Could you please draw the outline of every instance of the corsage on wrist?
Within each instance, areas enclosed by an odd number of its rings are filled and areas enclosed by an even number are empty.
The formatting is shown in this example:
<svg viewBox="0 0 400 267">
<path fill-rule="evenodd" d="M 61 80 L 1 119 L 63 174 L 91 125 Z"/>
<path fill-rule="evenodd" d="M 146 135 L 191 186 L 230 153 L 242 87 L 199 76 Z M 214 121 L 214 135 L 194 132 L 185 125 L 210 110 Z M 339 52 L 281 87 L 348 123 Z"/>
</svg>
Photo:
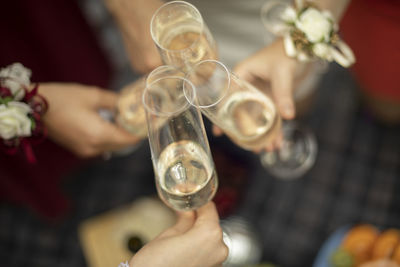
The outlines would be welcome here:
<svg viewBox="0 0 400 267">
<path fill-rule="evenodd" d="M 327 10 L 321 10 L 313 3 L 302 0 L 297 0 L 293 6 L 276 2 L 266 4 L 262 10 L 262 19 L 265 26 L 275 34 L 283 37 L 285 50 L 288 56 L 297 58 L 300 61 L 308 61 L 318 58 L 329 61 L 335 61 L 343 67 L 349 67 L 355 62 L 355 58 L 351 49 L 344 41 L 340 39 L 338 32 L 339 27 L 331 13 Z M 274 7 L 279 13 L 279 20 L 271 21 L 271 15 L 267 12 L 271 12 Z M 277 8 L 277 4 L 282 7 Z"/>
<path fill-rule="evenodd" d="M 7 154 L 16 154 L 21 148 L 29 163 L 35 163 L 36 159 L 31 146 L 37 144 L 43 141 L 46 135 L 46 129 L 42 121 L 42 117 L 46 111 L 48 107 L 47 101 L 42 96 L 38 94 L 38 85 L 32 86 L 30 81 L 31 71 L 19 63 L 15 63 L 0 70 L 0 149 Z"/>
</svg>

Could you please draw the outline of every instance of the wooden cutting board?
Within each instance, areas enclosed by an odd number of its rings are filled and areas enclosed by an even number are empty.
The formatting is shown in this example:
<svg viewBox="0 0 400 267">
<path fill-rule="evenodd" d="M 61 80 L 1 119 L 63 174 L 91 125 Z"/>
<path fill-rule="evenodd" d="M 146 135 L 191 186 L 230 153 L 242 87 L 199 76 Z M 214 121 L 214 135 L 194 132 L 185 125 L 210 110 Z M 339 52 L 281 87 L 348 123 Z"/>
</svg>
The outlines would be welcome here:
<svg viewBox="0 0 400 267">
<path fill-rule="evenodd" d="M 128 260 L 134 255 L 128 248 L 128 241 L 130 237 L 135 236 L 139 237 L 145 243 L 149 242 L 165 229 L 171 226 L 176 222 L 175 213 L 164 204 L 157 198 L 148 197 L 139 199 L 131 204 L 88 219 L 81 223 L 78 230 L 81 244 L 88 266 L 93 267 L 116 267 L 121 262 Z"/>
</svg>

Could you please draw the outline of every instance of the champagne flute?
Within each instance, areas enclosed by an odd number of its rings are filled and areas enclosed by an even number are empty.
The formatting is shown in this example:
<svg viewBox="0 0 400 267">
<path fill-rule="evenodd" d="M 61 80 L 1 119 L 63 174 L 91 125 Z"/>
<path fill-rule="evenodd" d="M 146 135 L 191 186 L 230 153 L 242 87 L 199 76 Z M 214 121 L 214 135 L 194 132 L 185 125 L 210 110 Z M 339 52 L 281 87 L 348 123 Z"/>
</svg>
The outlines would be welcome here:
<svg viewBox="0 0 400 267">
<path fill-rule="evenodd" d="M 315 162 L 318 150 L 318 147 L 315 135 L 309 128 L 295 121 L 285 121 L 282 127 L 283 141 L 281 147 L 274 151 L 261 154 L 261 162 L 268 172 L 277 177 L 283 179 L 295 179 L 303 176 L 306 172 L 312 168 Z M 276 35 L 282 35 L 289 31 L 288 27 L 283 19 L 285 12 L 290 5 L 290 1 L 286 0 L 272 0 L 266 2 L 261 9 L 261 19 L 266 29 Z M 314 61 L 303 79 L 298 83 L 295 90 L 298 96 L 301 94 L 303 99 L 309 97 L 313 92 L 315 88 L 315 84 L 319 81 L 327 66 L 319 66 L 318 62 Z M 301 102 L 299 98 L 297 104 Z"/>
<path fill-rule="evenodd" d="M 195 91 L 191 82 L 180 76 L 164 76 L 148 84 L 143 93 L 143 102 L 145 110 L 148 132 L 148 138 L 151 151 L 157 189 L 159 196 L 165 204 L 176 210 L 194 210 L 209 202 L 214 196 L 218 185 L 218 181 L 203 122 L 199 109 L 188 101 L 182 89 L 184 84 L 187 91 Z M 192 97 L 191 102 L 195 101 L 194 94 L 190 93 Z"/>
<path fill-rule="evenodd" d="M 193 84 L 181 76 L 181 72 L 177 71 L 175 76 L 168 76 L 166 72 L 162 72 L 162 77 L 148 84 L 143 95 L 143 101 L 145 106 L 149 140 L 156 180 L 156 185 L 159 196 L 166 205 L 176 210 L 194 210 L 205 204 L 213 198 L 217 189 L 218 181 L 202 119 L 198 106 Z M 260 259 L 260 245 L 252 234 L 250 225 L 243 218 L 240 222 L 240 228 L 235 219 L 231 218 L 222 221 L 221 226 L 223 230 L 223 239 L 229 249 L 229 256 L 223 266 L 239 266 L 236 264 L 255 263 Z M 240 245 L 245 246 L 249 250 L 239 251 Z M 169 66 L 170 75 L 177 70 Z"/>
<path fill-rule="evenodd" d="M 145 114 L 141 99 L 143 91 L 146 86 L 146 76 L 142 76 L 134 82 L 122 88 L 119 94 L 116 107 L 116 114 L 115 119 L 116 123 L 130 133 L 138 137 L 143 138 L 147 135 L 147 130 L 146 125 Z"/>
<path fill-rule="evenodd" d="M 184 85 L 184 92 L 190 102 L 193 98 L 198 102 L 191 103 L 198 106 L 203 114 L 224 131 L 234 143 L 245 149 L 252 150 L 259 150 L 271 144 L 279 134 L 281 121 L 276 108 L 270 97 L 260 91 L 250 84 L 245 81 L 240 79 L 227 69 L 223 63 L 215 60 L 205 60 L 199 62 L 193 66 L 191 70 L 186 74 L 186 78 L 194 84 L 196 90 L 194 91 Z M 222 221 L 223 237 L 225 243 L 229 249 L 229 255 L 223 265 L 232 267 L 258 263 L 261 257 L 261 245 L 258 241 L 250 223 L 243 218 L 238 218 L 232 217 Z M 194 93 L 196 97 L 191 96 Z"/>
<path fill-rule="evenodd" d="M 142 99 L 142 95 L 146 85 L 161 77 L 171 75 L 184 76 L 184 73 L 172 66 L 163 65 L 156 68 L 147 75 L 143 75 L 135 81 L 122 88 L 119 93 L 115 112 L 102 111 L 101 114 L 104 118 L 110 121 L 115 121 L 120 126 L 130 133 L 138 137 L 142 140 L 147 136 L 147 130 L 145 114 Z M 129 154 L 136 150 L 142 142 L 142 141 L 132 146 L 127 147 L 114 152 L 112 153 L 115 155 L 124 155 Z M 111 154 L 106 154 L 103 156 L 107 159 L 111 157 Z"/>
<path fill-rule="evenodd" d="M 117 103 L 116 117 L 115 121 L 122 127 L 133 135 L 143 138 L 147 136 L 147 129 L 145 113 L 142 100 L 143 92 L 147 85 L 153 81 L 165 76 L 184 76 L 184 73 L 172 66 L 167 65 L 163 65 L 156 68 L 147 75 L 142 76 L 134 82 L 126 86 L 120 91 Z"/>
<path fill-rule="evenodd" d="M 165 64 L 172 65 L 180 68 L 185 71 L 192 65 L 204 59 L 215 59 L 218 57 L 216 43 L 197 8 L 191 4 L 184 1 L 172 1 L 164 4 L 155 12 L 152 18 L 150 29 L 152 38 L 158 49 L 162 59 Z"/>
<path fill-rule="evenodd" d="M 206 116 L 216 125 L 221 128 L 234 143 L 243 148 L 249 150 L 261 150 L 271 144 L 278 137 L 281 127 L 281 119 L 275 106 L 272 100 L 268 95 L 263 93 L 249 83 L 239 78 L 234 74 L 221 62 L 214 60 L 205 60 L 194 65 L 191 71 L 187 73 L 187 79 L 191 81 L 195 86 L 196 90 L 197 104 L 201 109 L 202 113 Z M 192 93 L 184 88 L 186 93 Z"/>
<path fill-rule="evenodd" d="M 275 35 L 280 35 L 288 31 L 288 27 L 282 18 L 282 16 L 288 7 L 290 6 L 291 2 L 290 0 L 267 0 L 265 4 L 262 7 L 260 13 L 262 22 L 264 26 L 267 30 Z"/>
</svg>

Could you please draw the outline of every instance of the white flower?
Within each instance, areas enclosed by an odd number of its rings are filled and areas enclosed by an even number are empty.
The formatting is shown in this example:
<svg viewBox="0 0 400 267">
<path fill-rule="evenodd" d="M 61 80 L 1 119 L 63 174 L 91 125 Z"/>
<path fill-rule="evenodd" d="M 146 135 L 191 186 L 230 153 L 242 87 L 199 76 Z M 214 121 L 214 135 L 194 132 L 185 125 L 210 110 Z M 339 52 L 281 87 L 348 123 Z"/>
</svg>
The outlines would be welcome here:
<svg viewBox="0 0 400 267">
<path fill-rule="evenodd" d="M 31 108 L 26 104 L 22 102 L 10 101 L 7 105 L 3 104 L 0 105 L 0 137 L 6 140 L 15 137 L 19 137 L 19 136 L 23 137 L 31 135 L 31 121 L 27 115 L 32 112 Z"/>
<path fill-rule="evenodd" d="M 301 51 L 297 54 L 297 59 L 302 62 L 306 62 L 310 60 L 310 57 L 305 53 Z"/>
<path fill-rule="evenodd" d="M 24 97 L 25 93 L 23 87 L 28 87 L 30 84 L 31 70 L 26 68 L 20 63 L 15 63 L 0 70 L 0 77 L 5 78 L 2 85 L 10 89 L 13 95 L 15 100 L 20 100 Z"/>
<path fill-rule="evenodd" d="M 284 46 L 286 54 L 290 57 L 295 57 L 297 55 L 297 51 L 294 44 L 292 39 L 289 34 L 288 34 L 284 36 Z"/>
<path fill-rule="evenodd" d="M 329 41 L 330 35 L 332 28 L 332 22 L 325 16 L 321 12 L 314 8 L 308 8 L 301 14 L 299 18 L 295 23 L 297 28 L 304 32 L 306 36 L 309 41 L 314 42 Z"/>
<path fill-rule="evenodd" d="M 281 19 L 286 22 L 289 23 L 295 22 L 297 15 L 296 11 L 293 7 L 289 6 L 282 12 L 281 17 Z"/>
<path fill-rule="evenodd" d="M 324 43 L 316 43 L 315 45 L 314 43 L 312 50 L 313 48 L 313 53 L 317 56 L 322 58 L 325 59 L 329 60 L 331 57 L 330 51 L 330 47 L 328 44 Z"/>
</svg>

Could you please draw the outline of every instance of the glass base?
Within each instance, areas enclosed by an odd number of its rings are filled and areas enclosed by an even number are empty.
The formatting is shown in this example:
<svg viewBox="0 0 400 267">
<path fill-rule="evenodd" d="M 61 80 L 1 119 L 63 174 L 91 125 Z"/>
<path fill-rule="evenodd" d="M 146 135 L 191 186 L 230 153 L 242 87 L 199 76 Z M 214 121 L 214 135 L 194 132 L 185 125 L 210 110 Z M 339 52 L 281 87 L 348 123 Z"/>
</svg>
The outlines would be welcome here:
<svg viewBox="0 0 400 267">
<path fill-rule="evenodd" d="M 315 163 L 318 148 L 316 138 L 311 130 L 292 121 L 290 122 L 285 122 L 282 127 L 283 137 L 284 140 L 280 149 L 270 152 L 263 153 L 260 157 L 262 164 L 270 174 L 278 178 L 285 179 L 294 179 L 302 177 Z"/>
<path fill-rule="evenodd" d="M 229 250 L 229 253 L 228 257 L 223 264 L 224 267 L 240 267 L 244 266 L 253 265 L 259 263 L 262 255 L 262 250 L 261 243 L 251 225 L 243 218 L 234 216 L 221 221 L 221 226 L 223 230 L 223 239 Z"/>
</svg>

